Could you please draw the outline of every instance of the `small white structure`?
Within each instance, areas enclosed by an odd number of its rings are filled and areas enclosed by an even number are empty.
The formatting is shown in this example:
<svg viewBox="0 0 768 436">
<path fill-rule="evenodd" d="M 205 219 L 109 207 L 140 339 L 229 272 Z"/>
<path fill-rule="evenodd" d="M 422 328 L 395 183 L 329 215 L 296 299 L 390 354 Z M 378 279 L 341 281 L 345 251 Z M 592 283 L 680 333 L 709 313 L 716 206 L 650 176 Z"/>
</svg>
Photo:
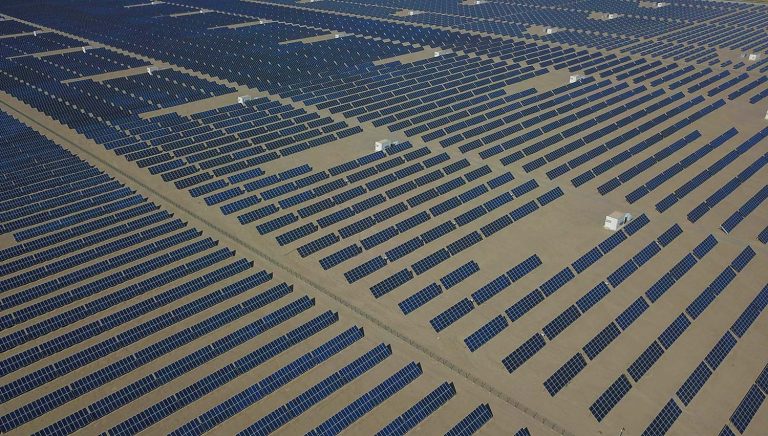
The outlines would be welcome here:
<svg viewBox="0 0 768 436">
<path fill-rule="evenodd" d="M 765 116 L 765 120 L 768 120 L 768 111 L 767 111 Z"/>
<path fill-rule="evenodd" d="M 237 100 L 239 104 L 244 104 L 248 101 L 254 100 L 252 99 L 254 98 L 250 95 L 244 95 L 238 97 Z"/>
<path fill-rule="evenodd" d="M 94 48 L 96 47 L 90 46 L 83 46 L 82 48 L 82 52 L 85 53 L 86 53 L 88 49 L 89 50 Z"/>
<path fill-rule="evenodd" d="M 158 71 L 160 69 L 156 66 L 151 66 L 147 67 L 147 72 L 150 76 L 154 71 Z"/>
<path fill-rule="evenodd" d="M 550 35 L 555 33 L 556 31 L 557 33 L 557 29 L 549 27 L 546 27 L 544 32 L 546 35 Z"/>
<path fill-rule="evenodd" d="M 613 13 L 609 13 L 606 15 L 606 19 L 609 20 L 611 20 L 617 18 L 618 16 L 618 14 Z"/>
<path fill-rule="evenodd" d="M 760 54 L 752 53 L 751 52 L 748 56 L 748 60 L 751 61 L 756 61 L 760 59 Z"/>
<path fill-rule="evenodd" d="M 36 30 L 34 31 L 33 32 L 33 36 L 38 36 L 38 31 Z"/>
<path fill-rule="evenodd" d="M 409 10 L 408 13 L 409 16 L 413 16 L 417 14 L 417 12 L 413 10 Z"/>
<path fill-rule="evenodd" d="M 662 2 L 656 2 L 655 6 L 656 8 L 660 8 L 668 5 L 670 3 Z"/>
<path fill-rule="evenodd" d="M 586 78 L 588 76 L 582 75 L 577 74 L 575 75 L 571 75 L 569 79 L 569 83 L 572 84 L 580 81 Z"/>
<path fill-rule="evenodd" d="M 439 50 L 434 52 L 434 57 L 438 57 L 446 55 L 451 53 L 454 51 L 451 49 L 447 49 L 445 50 Z"/>
<path fill-rule="evenodd" d="M 618 231 L 622 227 L 632 220 L 632 214 L 615 211 L 605 217 L 604 229 L 605 228 L 612 231 Z"/>
<path fill-rule="evenodd" d="M 376 141 L 375 144 L 375 151 L 384 151 L 390 147 L 390 146 L 395 145 L 399 143 L 398 141 L 394 141 L 387 139 L 381 139 L 383 140 Z"/>
</svg>

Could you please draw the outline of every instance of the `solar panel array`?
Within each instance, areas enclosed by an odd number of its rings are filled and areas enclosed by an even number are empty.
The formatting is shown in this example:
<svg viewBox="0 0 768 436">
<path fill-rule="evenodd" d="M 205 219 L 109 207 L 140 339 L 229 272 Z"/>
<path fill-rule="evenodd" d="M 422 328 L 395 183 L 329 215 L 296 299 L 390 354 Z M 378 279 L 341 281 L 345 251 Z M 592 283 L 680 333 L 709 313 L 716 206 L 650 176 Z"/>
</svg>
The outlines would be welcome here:
<svg viewBox="0 0 768 436">
<path fill-rule="evenodd" d="M 766 425 L 765 314 L 768 273 L 763 266 L 768 239 L 765 104 L 768 93 L 768 6 L 696 0 L 685 3 L 537 0 L 512 3 L 407 0 L 298 2 L 225 0 L 41 2 L 10 1 L 0 4 L 0 128 L 0 327 L 2 431 L 23 434 L 105 433 L 237 434 L 302 433 L 576 434 L 609 433 L 624 427 L 628 434 L 748 434 Z M 633 216 L 615 232 L 600 227 L 604 217 L 617 209 Z"/>
</svg>

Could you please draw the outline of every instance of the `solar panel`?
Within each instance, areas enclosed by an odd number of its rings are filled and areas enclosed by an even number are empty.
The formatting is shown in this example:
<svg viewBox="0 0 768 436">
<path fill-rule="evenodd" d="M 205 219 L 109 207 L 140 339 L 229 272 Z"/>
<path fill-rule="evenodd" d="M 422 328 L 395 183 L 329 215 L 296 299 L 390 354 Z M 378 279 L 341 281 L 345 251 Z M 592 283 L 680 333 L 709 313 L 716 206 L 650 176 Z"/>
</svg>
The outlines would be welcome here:
<svg viewBox="0 0 768 436">
<path fill-rule="evenodd" d="M 601 258 L 603 254 L 598 247 L 595 247 L 589 251 L 571 264 L 576 272 L 580 274 Z"/>
<path fill-rule="evenodd" d="M 544 386 L 552 397 L 554 396 L 585 368 L 587 364 L 583 356 L 579 353 L 577 353 L 563 365 L 544 382 Z"/>
<path fill-rule="evenodd" d="M 474 352 L 502 331 L 509 326 L 507 319 L 501 315 L 498 315 L 476 331 L 463 340 L 471 352 Z"/>
<path fill-rule="evenodd" d="M 557 187 L 540 196 L 537 199 L 540 205 L 544 206 L 550 203 L 560 197 L 564 195 L 564 193 L 560 187 Z"/>
<path fill-rule="evenodd" d="M 470 436 L 476 432 L 493 417 L 491 409 L 488 404 L 481 404 L 470 413 L 447 432 L 444 436 Z"/>
<path fill-rule="evenodd" d="M 637 265 L 635 264 L 634 260 L 631 259 L 623 264 L 607 277 L 608 282 L 615 288 L 625 280 L 638 269 Z"/>
<path fill-rule="evenodd" d="M 653 284 L 645 294 L 652 303 L 656 302 L 664 293 L 674 285 L 675 280 L 669 272 L 661 277 L 658 281 Z"/>
<path fill-rule="evenodd" d="M 611 236 L 607 238 L 602 242 L 598 246 L 605 255 L 612 250 L 628 237 L 622 232 L 616 232 Z"/>
<path fill-rule="evenodd" d="M 512 282 L 519 280 L 542 264 L 542 262 L 538 256 L 534 254 L 523 261 L 511 269 L 507 271 L 507 275 Z"/>
<path fill-rule="evenodd" d="M 444 248 L 437 251 L 418 261 L 412 265 L 414 272 L 418 275 L 422 274 L 440 263 L 446 260 L 450 257 L 450 253 Z"/>
<path fill-rule="evenodd" d="M 309 436 L 316 436 L 328 434 L 336 434 L 340 433 L 351 424 L 372 410 L 377 406 L 398 392 L 422 374 L 422 369 L 419 363 L 411 362 L 403 368 L 363 395 L 351 403 L 327 420 L 311 431 L 306 434 Z"/>
<path fill-rule="evenodd" d="M 663 354 L 664 350 L 657 341 L 653 341 L 649 347 L 630 365 L 627 371 L 634 381 L 639 381 L 642 377 L 655 363 Z"/>
<path fill-rule="evenodd" d="M 372 293 L 375 298 L 379 298 L 413 279 L 413 273 L 407 269 L 402 269 L 402 270 L 383 280 L 370 288 Z"/>
<path fill-rule="evenodd" d="M 622 398 L 628 393 L 632 386 L 626 376 L 622 374 L 610 387 L 603 392 L 593 404 L 589 408 L 593 415 L 597 420 L 600 423 L 605 417 Z"/>
<path fill-rule="evenodd" d="M 344 274 L 349 284 L 351 284 L 361 279 L 386 266 L 387 262 L 382 256 L 378 256 L 348 271 Z"/>
<path fill-rule="evenodd" d="M 598 302 L 606 295 L 610 293 L 610 289 L 605 282 L 601 282 L 589 291 L 576 302 L 576 306 L 584 313 L 594 306 Z"/>
<path fill-rule="evenodd" d="M 547 338 L 547 339 L 551 340 L 564 330 L 577 319 L 581 316 L 581 313 L 575 305 L 572 305 L 564 311 L 549 323 L 543 327 L 543 331 Z"/>
<path fill-rule="evenodd" d="M 447 250 L 451 253 L 449 254 L 453 256 L 479 242 L 483 239 L 479 232 L 475 231 L 447 245 Z"/>
<path fill-rule="evenodd" d="M 377 433 L 376 436 L 386 436 L 403 435 L 413 428 L 444 404 L 456 394 L 455 386 L 451 383 L 445 382 L 439 386 L 393 421 Z"/>
<path fill-rule="evenodd" d="M 642 436 L 663 436 L 674 423 L 681 413 L 682 412 L 680 408 L 674 400 L 675 399 L 670 399 L 669 401 L 644 431 Z"/>
<path fill-rule="evenodd" d="M 531 201 L 519 207 L 511 212 L 509 215 L 514 221 L 518 221 L 531 213 L 537 210 L 539 206 L 533 201 Z"/>
<path fill-rule="evenodd" d="M 460 319 L 474 309 L 474 304 L 469 299 L 465 298 L 430 320 L 430 323 L 435 331 L 439 333 L 441 331 Z"/>
<path fill-rule="evenodd" d="M 681 386 L 677 392 L 677 396 L 684 405 L 688 405 L 703 386 L 711 375 L 712 371 L 708 367 L 705 362 L 701 362 Z"/>
<path fill-rule="evenodd" d="M 764 401 L 766 396 L 757 385 L 752 385 L 752 386 L 747 393 L 732 415 L 730 421 L 739 432 L 744 433 Z"/>
<path fill-rule="evenodd" d="M 398 304 L 404 315 L 407 315 L 433 299 L 442 293 L 442 288 L 437 283 L 432 283 L 404 300 Z"/>
<path fill-rule="evenodd" d="M 588 342 L 583 348 L 583 350 L 589 359 L 592 360 L 602 351 L 615 339 L 620 335 L 621 331 L 616 324 L 612 322 Z"/>
<path fill-rule="evenodd" d="M 682 234 L 682 230 L 677 223 L 675 224 L 657 238 L 658 242 L 664 247 L 668 246 L 678 235 Z"/>
<path fill-rule="evenodd" d="M 734 323 L 731 328 L 731 330 L 737 337 L 741 338 L 746 332 L 755 320 L 762 312 L 768 304 L 768 285 L 766 285 L 758 294 L 739 317 Z"/>
<path fill-rule="evenodd" d="M 731 264 L 734 269 L 739 272 L 742 271 L 755 255 L 754 250 L 749 246 L 747 246 L 734 260 Z"/>
<path fill-rule="evenodd" d="M 649 304 L 647 302 L 643 297 L 639 297 L 626 309 L 620 315 L 616 317 L 616 322 L 622 330 L 626 330 L 642 313 L 649 308 Z"/>
<path fill-rule="evenodd" d="M 645 214 L 641 214 L 641 215 L 632 220 L 624 226 L 623 230 L 629 237 L 638 231 L 647 224 L 649 223 L 649 219 Z"/>
<path fill-rule="evenodd" d="M 544 338 L 538 333 L 536 333 L 524 343 L 514 351 L 502 360 L 502 362 L 508 372 L 512 373 L 546 345 Z"/>
<path fill-rule="evenodd" d="M 575 277 L 574 273 L 569 269 L 571 268 L 566 267 L 541 285 L 540 289 L 547 297 L 551 295 Z"/>
<path fill-rule="evenodd" d="M 470 276 L 478 271 L 479 271 L 479 265 L 474 261 L 470 261 L 440 279 L 440 281 L 446 290 L 451 288 Z"/>
<path fill-rule="evenodd" d="M 660 335 L 658 339 L 665 349 L 669 349 L 671 346 L 679 337 L 691 324 L 690 320 L 684 314 L 680 314 Z"/>
</svg>

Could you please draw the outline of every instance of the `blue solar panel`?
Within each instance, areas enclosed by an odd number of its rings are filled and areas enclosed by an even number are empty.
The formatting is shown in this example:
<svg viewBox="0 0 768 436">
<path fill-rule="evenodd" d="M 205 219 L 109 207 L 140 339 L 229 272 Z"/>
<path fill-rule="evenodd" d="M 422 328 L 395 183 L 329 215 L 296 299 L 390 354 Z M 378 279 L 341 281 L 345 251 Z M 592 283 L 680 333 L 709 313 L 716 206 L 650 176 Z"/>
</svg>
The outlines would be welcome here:
<svg viewBox="0 0 768 436">
<path fill-rule="evenodd" d="M 671 274 L 667 273 L 651 286 L 645 294 L 652 303 L 657 301 L 664 293 L 674 285 L 675 281 Z"/>
<path fill-rule="evenodd" d="M 544 296 L 540 290 L 536 289 L 525 296 L 505 311 L 510 320 L 514 321 L 522 317 L 526 313 L 542 301 L 544 300 Z"/>
<path fill-rule="evenodd" d="M 456 394 L 455 386 L 451 383 L 445 382 L 439 386 L 393 421 L 377 433 L 376 436 L 386 436 L 403 435 L 416 426 Z"/>
<path fill-rule="evenodd" d="M 623 230 L 629 237 L 638 231 L 647 224 L 649 223 L 649 220 L 645 214 L 642 214 L 634 219 L 624 226 Z"/>
<path fill-rule="evenodd" d="M 479 271 L 479 265 L 474 261 L 470 261 L 440 279 L 440 281 L 446 290 L 451 288 L 470 276 L 478 271 Z"/>
<path fill-rule="evenodd" d="M 680 314 L 660 335 L 658 339 L 665 349 L 669 349 L 671 346 L 691 324 L 690 320 L 684 314 Z"/>
<path fill-rule="evenodd" d="M 501 315 L 498 315 L 476 331 L 463 340 L 471 353 L 478 349 L 502 331 L 509 326 L 507 319 Z"/>
<path fill-rule="evenodd" d="M 610 293 L 610 289 L 605 282 L 601 282 L 583 296 L 576 302 L 577 307 L 584 313 L 590 309 L 609 293 Z"/>
<path fill-rule="evenodd" d="M 541 285 L 540 289 L 547 297 L 551 295 L 575 277 L 574 273 L 569 269 L 571 268 L 566 267 Z"/>
<path fill-rule="evenodd" d="M 742 271 L 755 255 L 754 250 L 749 246 L 747 246 L 734 260 L 731 264 L 734 269 L 739 272 Z"/>
<path fill-rule="evenodd" d="M 413 264 L 412 267 L 414 271 L 417 275 L 423 274 L 423 273 L 449 258 L 450 254 L 447 250 L 443 248 L 433 253 Z"/>
<path fill-rule="evenodd" d="M 546 345 L 544 338 L 538 333 L 536 333 L 524 343 L 514 351 L 502 360 L 502 362 L 508 372 L 512 373 Z"/>
<path fill-rule="evenodd" d="M 511 269 L 507 271 L 507 275 L 513 283 L 519 280 L 542 264 L 542 262 L 537 255 L 532 255 Z"/>
<path fill-rule="evenodd" d="M 531 213 L 537 210 L 539 206 L 533 201 L 531 201 L 519 207 L 511 212 L 509 215 L 514 221 L 518 221 Z"/>
<path fill-rule="evenodd" d="M 432 283 L 404 300 L 398 305 L 403 313 L 407 315 L 433 299 L 442 293 L 442 288 L 437 283 Z"/>
<path fill-rule="evenodd" d="M 473 299 L 476 304 L 482 304 L 511 285 L 511 280 L 505 275 L 501 275 L 471 294 Z"/>
<path fill-rule="evenodd" d="M 621 375 L 589 408 L 593 415 L 600 423 L 605 417 L 615 406 L 629 391 L 633 387 L 625 375 Z"/>
<path fill-rule="evenodd" d="M 403 269 L 373 286 L 370 289 L 375 298 L 379 298 L 413 279 L 413 273 L 407 269 Z"/>
<path fill-rule="evenodd" d="M 634 261 L 631 259 L 623 264 L 607 277 L 608 282 L 615 288 L 625 280 L 632 274 L 637 270 L 637 266 Z"/>
<path fill-rule="evenodd" d="M 382 256 L 378 256 L 348 271 L 344 274 L 347 281 L 351 284 L 361 279 L 386 266 L 387 262 Z"/>
<path fill-rule="evenodd" d="M 579 353 L 577 353 L 556 371 L 544 382 L 544 386 L 550 395 L 555 396 L 564 387 L 582 370 L 586 367 L 587 363 L 583 356 Z"/>
<path fill-rule="evenodd" d="M 572 266 L 577 273 L 580 273 L 584 271 L 590 266 L 599 260 L 603 255 L 603 254 L 598 247 L 595 247 L 589 251 L 578 259 L 572 263 Z"/>
<path fill-rule="evenodd" d="M 616 317 L 616 322 L 622 330 L 626 330 L 643 312 L 649 308 L 649 304 L 647 302 L 643 297 L 639 297 L 626 309 L 620 315 Z"/>
<path fill-rule="evenodd" d="M 657 341 L 651 342 L 651 344 L 629 367 L 627 371 L 634 381 L 639 381 L 642 377 L 655 363 L 663 354 L 664 350 Z"/>
<path fill-rule="evenodd" d="M 617 232 L 612 235 L 599 244 L 598 246 L 605 255 L 612 250 L 628 237 L 622 232 Z"/>
<path fill-rule="evenodd" d="M 446 247 L 452 256 L 457 254 L 462 251 L 478 243 L 483 239 L 480 233 L 475 231 L 447 245 Z"/>
<path fill-rule="evenodd" d="M 760 407 L 764 401 L 766 396 L 759 388 L 757 385 L 753 385 L 749 390 L 730 418 L 730 421 L 739 432 L 744 433 Z"/>
<path fill-rule="evenodd" d="M 553 339 L 577 319 L 581 316 L 581 313 L 575 305 L 572 305 L 564 311 L 549 323 L 543 327 L 543 331 L 549 340 Z"/>
<path fill-rule="evenodd" d="M 620 335 L 621 331 L 616 324 L 612 322 L 588 342 L 583 348 L 583 350 L 589 359 L 592 360 L 602 351 L 615 339 Z"/>
<path fill-rule="evenodd" d="M 560 187 L 557 187 L 536 198 L 541 206 L 545 206 L 558 198 L 564 195 L 564 193 Z"/>
<path fill-rule="evenodd" d="M 684 405 L 688 405 L 703 386 L 711 375 L 712 371 L 708 367 L 705 362 L 701 362 L 681 386 L 677 392 L 677 396 Z"/>
<path fill-rule="evenodd" d="M 439 332 L 446 328 L 473 310 L 475 306 L 469 299 L 465 298 L 430 320 L 430 323 L 436 332 Z"/>
<path fill-rule="evenodd" d="M 487 404 L 481 404 L 470 413 L 447 432 L 444 436 L 470 436 L 477 432 L 481 427 L 491 419 L 493 415 L 490 406 Z"/>
<path fill-rule="evenodd" d="M 645 436 L 664 436 L 666 433 L 682 412 L 680 408 L 674 400 L 670 399 L 669 401 L 644 431 L 642 435 Z"/>
<path fill-rule="evenodd" d="M 657 238 L 658 242 L 664 247 L 668 246 L 678 235 L 682 234 L 682 230 L 678 224 L 675 224 Z"/>
</svg>

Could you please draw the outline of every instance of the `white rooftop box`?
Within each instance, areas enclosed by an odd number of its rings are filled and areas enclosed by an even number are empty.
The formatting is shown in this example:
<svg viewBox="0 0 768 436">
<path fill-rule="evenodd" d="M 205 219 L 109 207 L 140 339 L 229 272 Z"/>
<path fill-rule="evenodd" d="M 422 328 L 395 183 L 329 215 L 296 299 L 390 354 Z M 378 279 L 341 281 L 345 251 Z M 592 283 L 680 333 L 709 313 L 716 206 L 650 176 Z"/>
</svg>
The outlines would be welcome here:
<svg viewBox="0 0 768 436">
<path fill-rule="evenodd" d="M 383 139 L 375 142 L 375 151 L 384 151 L 390 147 L 390 146 L 395 145 L 399 143 L 398 141 L 394 141 L 387 139 Z"/>
<path fill-rule="evenodd" d="M 237 100 L 239 104 L 244 104 L 248 101 L 254 100 L 252 99 L 254 98 L 250 95 L 242 95 L 244 96 L 239 96 Z"/>
<path fill-rule="evenodd" d="M 751 52 L 748 56 L 748 60 L 751 61 L 756 61 L 760 59 L 760 54 L 752 53 Z"/>
<path fill-rule="evenodd" d="M 582 75 L 577 74 L 575 75 L 571 75 L 569 79 L 569 83 L 575 83 L 582 80 L 586 78 L 588 76 Z"/>
<path fill-rule="evenodd" d="M 605 217 L 604 229 L 605 228 L 612 231 L 618 231 L 622 227 L 632 220 L 632 214 L 616 211 Z"/>
<path fill-rule="evenodd" d="M 447 49 L 445 50 L 439 50 L 434 52 L 434 57 L 438 57 L 446 55 L 451 53 L 454 51 L 451 49 Z"/>
</svg>

